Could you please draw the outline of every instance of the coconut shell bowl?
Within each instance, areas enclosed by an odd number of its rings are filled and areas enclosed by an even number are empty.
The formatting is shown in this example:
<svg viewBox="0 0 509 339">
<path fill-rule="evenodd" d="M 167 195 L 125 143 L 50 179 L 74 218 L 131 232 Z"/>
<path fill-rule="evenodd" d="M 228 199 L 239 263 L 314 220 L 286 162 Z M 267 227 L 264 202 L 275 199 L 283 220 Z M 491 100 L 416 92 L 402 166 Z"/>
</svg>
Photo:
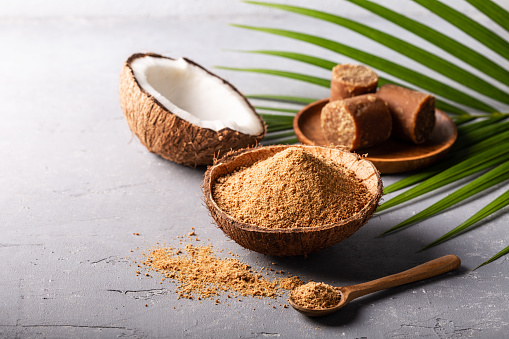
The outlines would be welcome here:
<svg viewBox="0 0 509 339">
<path fill-rule="evenodd" d="M 315 252 L 340 242 L 351 236 L 368 221 L 376 209 L 382 194 L 382 183 L 379 173 L 373 164 L 353 153 L 337 149 L 319 146 L 299 145 L 278 145 L 239 150 L 220 159 L 206 171 L 203 185 L 204 199 L 211 215 L 220 229 L 230 238 L 245 248 L 264 254 L 278 256 L 289 256 L 304 255 Z M 336 223 L 312 227 L 276 228 L 268 228 L 242 222 L 236 220 L 219 208 L 212 195 L 214 184 L 218 178 L 229 174 L 243 167 L 248 167 L 259 161 L 267 159 L 289 147 L 301 147 L 315 155 L 326 157 L 353 171 L 373 196 L 360 211 Z"/>
</svg>

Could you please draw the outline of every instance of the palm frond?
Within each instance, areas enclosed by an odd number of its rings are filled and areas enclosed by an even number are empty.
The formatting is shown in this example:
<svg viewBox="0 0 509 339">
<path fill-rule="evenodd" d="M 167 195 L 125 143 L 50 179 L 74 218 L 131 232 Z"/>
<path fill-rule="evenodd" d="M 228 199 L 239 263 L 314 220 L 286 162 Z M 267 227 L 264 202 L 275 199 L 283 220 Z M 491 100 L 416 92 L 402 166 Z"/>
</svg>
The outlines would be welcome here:
<svg viewBox="0 0 509 339">
<path fill-rule="evenodd" d="M 248 3 L 306 16 L 321 22 L 331 23 L 354 32 L 383 45 L 419 63 L 426 68 L 442 75 L 446 82 L 439 81 L 426 72 L 413 70 L 398 63 L 331 39 L 301 32 L 277 28 L 233 24 L 235 27 L 292 39 L 317 46 L 362 63 L 382 72 L 391 78 L 380 78 L 380 84 L 393 83 L 404 86 L 413 86 L 437 95 L 437 106 L 451 116 L 458 127 L 458 139 L 447 157 L 439 163 L 411 174 L 385 188 L 384 193 L 393 193 L 399 190 L 409 188 L 380 205 L 378 213 L 447 186 L 452 193 L 410 218 L 383 233 L 388 233 L 398 230 L 452 208 L 472 197 L 496 185 L 509 182 L 509 149 L 506 145 L 509 141 L 509 113 L 502 114 L 498 103 L 509 104 L 509 94 L 506 87 L 500 85 L 509 86 L 509 68 L 502 65 L 509 60 L 509 42 L 496 33 L 444 3 L 436 0 L 413 0 L 417 4 L 456 27 L 500 56 L 502 62 L 495 62 L 497 58 L 487 57 L 483 51 L 476 46 L 454 39 L 430 26 L 394 11 L 383 5 L 366 0 L 345 0 L 399 26 L 414 35 L 429 42 L 448 54 L 433 53 L 409 41 L 343 16 L 314 9 L 268 2 L 246 1 Z M 266 105 L 258 105 L 257 109 L 269 127 L 269 133 L 262 143 L 297 142 L 290 128 L 293 115 L 299 109 L 271 108 Z M 509 190 L 493 201 L 460 225 L 423 249 L 434 246 L 459 234 L 509 203 Z M 243 52 L 284 58 L 328 70 L 341 62 L 299 52 L 261 49 L 254 49 Z M 223 67 L 225 69 L 269 75 L 292 79 L 328 88 L 331 80 L 312 75 L 262 68 L 241 68 Z M 491 1 L 474 0 L 464 0 L 509 33 L 509 11 Z M 285 95 L 263 94 L 247 96 L 251 99 L 288 104 L 305 105 L 322 98 L 304 98 Z M 480 266 L 484 265 L 509 253 L 508 246 Z M 466 178 L 468 182 L 462 188 L 452 190 L 453 183 Z"/>
<path fill-rule="evenodd" d="M 251 50 L 247 51 L 242 51 L 240 52 L 247 53 L 262 54 L 276 56 L 298 61 L 324 69 L 330 70 L 337 65 L 337 62 L 301 53 L 293 52 L 282 51 L 268 50 Z M 384 79 L 381 80 L 384 82 Z"/>
<path fill-rule="evenodd" d="M 495 2 L 482 0 L 465 0 L 469 3 L 487 16 L 492 20 L 509 32 L 509 22 L 505 14 L 505 10 L 497 4 Z"/>
<path fill-rule="evenodd" d="M 509 60 L 509 46 L 506 40 L 501 37 L 477 22 L 477 21 L 436 0 L 414 0 L 414 1 L 463 31 L 475 39 L 479 42 L 505 58 L 505 59 Z M 506 19 L 507 17 L 507 12 L 500 7 L 499 6 L 500 13 L 504 13 Z"/>
<path fill-rule="evenodd" d="M 377 211 L 379 212 L 398 205 L 418 197 L 454 182 L 509 160 L 509 148 L 503 144 L 492 148 L 483 153 L 475 155 L 449 168 L 422 182 L 416 186 L 381 204 Z"/>
<path fill-rule="evenodd" d="M 274 132 L 285 131 L 286 131 L 293 127 L 292 126 L 287 124 L 279 124 L 273 123 L 273 124 L 268 126 L 267 131 L 268 132 L 264 139 L 266 142 L 267 140 L 267 138 L 269 138 L 270 133 Z M 293 136 L 295 136 L 294 134 Z"/>
<path fill-rule="evenodd" d="M 491 149 L 495 146 L 509 141 L 509 126 L 505 126 L 501 124 L 494 124 L 483 127 L 478 127 L 468 133 L 462 133 L 460 141 L 454 145 L 453 150 L 448 158 L 434 165 L 424 169 L 384 188 L 384 193 L 387 194 L 397 191 L 423 181 L 453 166 L 459 162 L 473 156 L 482 154 L 486 151 Z M 483 122 L 482 121 L 472 124 L 474 127 Z M 483 156 L 479 156 L 481 162 Z"/>
<path fill-rule="evenodd" d="M 487 126 L 490 126 L 503 120 L 507 118 L 507 115 L 501 114 L 497 114 L 495 115 L 490 116 L 486 119 L 478 120 L 477 122 L 463 126 L 458 127 L 458 133 L 461 135 L 459 136 L 464 135 L 468 133 L 469 132 L 473 132 Z"/>
<path fill-rule="evenodd" d="M 270 69 L 252 68 L 240 68 L 226 67 L 218 66 L 217 68 L 221 69 L 257 73 L 270 75 L 283 77 L 291 79 L 298 80 L 306 82 L 327 88 L 330 87 L 330 80 L 314 76 L 297 73 L 293 72 L 274 70 Z"/>
<path fill-rule="evenodd" d="M 292 130 L 284 130 L 279 132 L 269 133 L 264 139 L 264 141 L 269 141 L 281 139 L 285 139 L 288 137 L 294 137 L 294 134 Z"/>
<path fill-rule="evenodd" d="M 296 13 L 308 16 L 342 26 L 369 38 L 406 56 L 439 73 L 464 85 L 483 94 L 505 103 L 509 103 L 509 94 L 503 91 L 479 77 L 463 69 L 455 64 L 440 57 L 424 49 L 398 38 L 368 26 L 343 17 L 320 11 L 294 6 L 249 1 L 249 3 L 266 6 Z M 505 71 L 506 77 L 509 76 L 509 72 Z"/>
<path fill-rule="evenodd" d="M 492 262 L 496 260 L 509 253 L 509 246 L 508 246 L 496 254 L 486 261 L 480 265 L 474 268 L 473 270 L 475 270 Z"/>
<path fill-rule="evenodd" d="M 293 116 L 299 111 L 295 109 L 279 108 L 275 107 L 255 106 L 254 106 L 257 111 L 261 115 L 265 114 L 265 115 L 269 116 L 274 115 L 289 116 Z M 281 114 L 286 113 L 283 115 Z"/>
<path fill-rule="evenodd" d="M 455 40 L 431 27 L 425 25 L 375 3 L 367 0 L 347 0 L 405 29 L 426 40 L 455 57 L 474 67 L 480 71 L 509 86 L 509 71 L 499 65 L 472 48 Z M 491 8 L 492 1 L 476 0 L 470 0 L 469 3 L 476 3 L 481 7 L 489 7 L 488 11 L 498 10 Z M 498 16 L 503 17 L 503 11 L 497 11 Z M 500 20 L 507 25 L 507 17 Z"/>
<path fill-rule="evenodd" d="M 249 95 L 245 96 L 250 99 L 254 99 L 277 102 L 294 104 L 299 105 L 305 105 L 309 104 L 318 100 L 318 98 L 310 98 L 290 96 L 277 95 L 267 94 L 253 94 Z"/>
<path fill-rule="evenodd" d="M 433 92 L 442 97 L 468 106 L 486 112 L 496 112 L 495 108 L 463 92 L 452 86 L 437 80 L 433 78 L 373 54 L 324 38 L 294 31 L 243 25 L 233 25 L 233 26 L 282 36 L 298 40 L 316 45 L 349 57 L 357 60 L 376 69 L 381 69 L 386 73 L 426 90 Z M 275 73 L 280 76 L 285 76 L 285 72 L 289 78 L 295 78 L 296 76 L 290 72 L 268 70 L 250 69 L 236 69 L 224 67 L 226 69 L 256 72 L 268 74 Z"/>
<path fill-rule="evenodd" d="M 459 126 L 475 120 L 476 120 L 476 117 L 471 115 L 465 114 L 466 115 L 462 115 L 455 117 L 453 117 L 453 119 L 456 125 Z"/>
<path fill-rule="evenodd" d="M 304 54 L 300 53 L 280 51 L 266 50 L 253 50 L 251 51 L 243 51 L 243 52 L 269 55 L 281 57 L 301 62 L 321 68 L 326 69 L 330 71 L 337 63 L 325 59 Z M 457 106 L 451 104 L 447 102 L 437 99 L 436 104 L 437 108 L 441 109 L 447 112 L 452 115 L 462 115 L 470 120 L 475 118 L 469 115 L 462 109 Z M 405 85 L 392 80 L 387 79 L 381 76 L 379 78 L 379 85 L 390 83 L 405 87 Z"/>
<path fill-rule="evenodd" d="M 272 132 L 278 130 L 286 129 L 291 130 L 292 136 L 296 136 L 295 135 L 292 128 L 293 126 L 293 116 L 273 114 L 268 114 L 258 113 L 267 124 L 268 126 L 268 132 Z M 266 141 L 269 137 L 268 134 L 265 138 Z"/>
<path fill-rule="evenodd" d="M 494 186 L 504 181 L 509 179 L 509 162 L 505 162 L 474 180 L 442 199 L 425 209 L 402 222 L 384 232 L 383 234 L 387 234 L 403 228 L 428 218 L 432 217 L 448 208 L 465 200 L 476 194 Z"/>
<path fill-rule="evenodd" d="M 290 116 L 271 114 L 266 114 L 260 113 L 262 114 L 258 114 L 263 118 L 263 120 L 269 124 L 283 124 L 292 123 L 293 119 L 294 118 Z"/>
<path fill-rule="evenodd" d="M 466 111 L 456 106 L 444 101 L 440 100 L 440 98 L 436 98 L 436 107 L 443 110 L 449 114 L 450 115 L 459 115 L 465 117 L 474 119 L 466 112 Z M 457 120 L 459 117 L 454 118 Z"/>
<path fill-rule="evenodd" d="M 454 237 L 480 221 L 485 218 L 501 209 L 509 205 L 509 190 L 508 190 L 469 218 L 465 221 L 453 229 L 437 239 L 432 242 L 421 249 L 421 251 L 428 249 Z"/>
</svg>

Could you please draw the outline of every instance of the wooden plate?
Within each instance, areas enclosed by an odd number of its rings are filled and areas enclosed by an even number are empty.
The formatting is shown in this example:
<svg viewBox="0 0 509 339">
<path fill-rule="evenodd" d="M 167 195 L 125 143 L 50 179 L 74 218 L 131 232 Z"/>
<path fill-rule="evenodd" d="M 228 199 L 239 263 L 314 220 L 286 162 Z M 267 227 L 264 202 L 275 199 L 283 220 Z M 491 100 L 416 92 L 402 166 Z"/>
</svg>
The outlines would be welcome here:
<svg viewBox="0 0 509 339">
<path fill-rule="evenodd" d="M 374 163 L 374 164 L 380 172 L 385 174 L 406 172 L 423 168 L 430 165 L 444 157 L 457 138 L 457 129 L 455 123 L 442 111 L 436 109 L 436 123 L 429 140 L 423 144 L 417 145 L 397 139 L 392 137 L 388 140 L 378 145 L 368 148 L 356 150 L 357 154 L 367 154 L 367 159 Z M 328 103 L 329 99 L 327 98 L 315 102 L 308 105 L 298 112 L 293 121 L 293 125 L 297 138 L 302 144 L 313 145 L 327 146 L 328 143 L 322 133 L 320 119 L 321 109 Z"/>
</svg>

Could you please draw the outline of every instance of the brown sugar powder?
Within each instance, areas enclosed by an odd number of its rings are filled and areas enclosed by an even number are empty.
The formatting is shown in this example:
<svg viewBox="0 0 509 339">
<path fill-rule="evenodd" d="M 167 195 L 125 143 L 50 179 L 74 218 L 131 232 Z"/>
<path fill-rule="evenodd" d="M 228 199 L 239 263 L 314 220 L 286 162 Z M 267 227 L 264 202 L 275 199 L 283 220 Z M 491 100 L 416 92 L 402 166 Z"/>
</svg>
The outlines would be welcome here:
<svg viewBox="0 0 509 339">
<path fill-rule="evenodd" d="M 341 300 L 341 294 L 338 288 L 329 285 L 324 283 L 309 282 L 294 289 L 291 294 L 291 299 L 297 304 L 306 308 L 313 309 L 326 309 L 338 305 Z"/>
<path fill-rule="evenodd" d="M 265 279 L 260 273 L 252 270 L 250 266 L 232 258 L 221 259 L 214 255 L 214 250 L 212 246 L 195 246 L 188 244 L 185 249 L 159 248 L 152 250 L 142 264 L 160 273 L 177 284 L 177 292 L 180 298 L 194 299 L 215 298 L 224 292 L 229 293 L 227 297 L 242 296 L 264 297 L 275 298 L 279 297 L 284 290 L 291 290 L 298 286 L 302 285 L 302 281 L 293 276 L 289 276 L 272 280 Z"/>
<path fill-rule="evenodd" d="M 315 227 L 338 222 L 345 219 L 358 212 L 370 201 L 371 195 L 361 181 L 356 177 L 352 171 L 329 159 L 320 156 L 316 156 L 302 148 L 291 147 L 269 158 L 217 179 L 213 186 L 213 197 L 219 208 L 235 219 L 242 222 L 269 228 Z"/>
</svg>

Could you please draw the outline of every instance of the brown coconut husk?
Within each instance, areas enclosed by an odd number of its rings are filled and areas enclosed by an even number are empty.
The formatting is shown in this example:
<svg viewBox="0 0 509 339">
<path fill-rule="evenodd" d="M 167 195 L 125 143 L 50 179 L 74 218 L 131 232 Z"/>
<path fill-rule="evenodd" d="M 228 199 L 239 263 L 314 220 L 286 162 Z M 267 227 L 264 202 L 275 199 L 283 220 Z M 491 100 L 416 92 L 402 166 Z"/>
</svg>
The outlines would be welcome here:
<svg viewBox="0 0 509 339">
<path fill-rule="evenodd" d="M 383 190 L 383 185 L 379 172 L 371 162 L 362 158 L 355 154 L 343 150 L 319 146 L 293 145 L 279 145 L 239 150 L 220 159 L 212 166 L 207 169 L 202 187 L 203 189 L 205 202 L 218 227 L 230 238 L 245 248 L 264 254 L 279 256 L 287 256 L 304 255 L 321 250 L 348 238 L 368 221 L 378 206 Z M 241 167 L 249 166 L 260 160 L 266 159 L 289 147 L 301 147 L 315 155 L 320 155 L 331 159 L 353 171 L 372 195 L 372 199 L 358 212 L 340 222 L 316 227 L 274 228 L 265 228 L 235 220 L 218 207 L 212 196 L 212 186 L 218 177 L 226 175 Z"/>
<path fill-rule="evenodd" d="M 145 54 L 135 54 L 129 57 L 122 69 L 120 79 L 120 101 L 123 112 L 130 128 L 144 146 L 151 152 L 177 163 L 190 166 L 211 165 L 215 158 L 219 158 L 230 151 L 255 146 L 262 139 L 266 132 L 266 126 L 260 135 L 249 135 L 227 128 L 217 131 L 197 126 L 179 117 L 168 110 L 138 84 L 130 65 L 137 58 L 148 56 L 161 58 L 174 59 L 151 53 Z M 209 74 L 222 80 L 223 84 L 229 87 L 243 98 L 259 119 L 260 123 L 264 125 L 263 121 L 249 102 L 235 87 L 223 79 L 207 70 L 189 59 L 185 59 L 188 63 L 201 68 Z"/>
</svg>

